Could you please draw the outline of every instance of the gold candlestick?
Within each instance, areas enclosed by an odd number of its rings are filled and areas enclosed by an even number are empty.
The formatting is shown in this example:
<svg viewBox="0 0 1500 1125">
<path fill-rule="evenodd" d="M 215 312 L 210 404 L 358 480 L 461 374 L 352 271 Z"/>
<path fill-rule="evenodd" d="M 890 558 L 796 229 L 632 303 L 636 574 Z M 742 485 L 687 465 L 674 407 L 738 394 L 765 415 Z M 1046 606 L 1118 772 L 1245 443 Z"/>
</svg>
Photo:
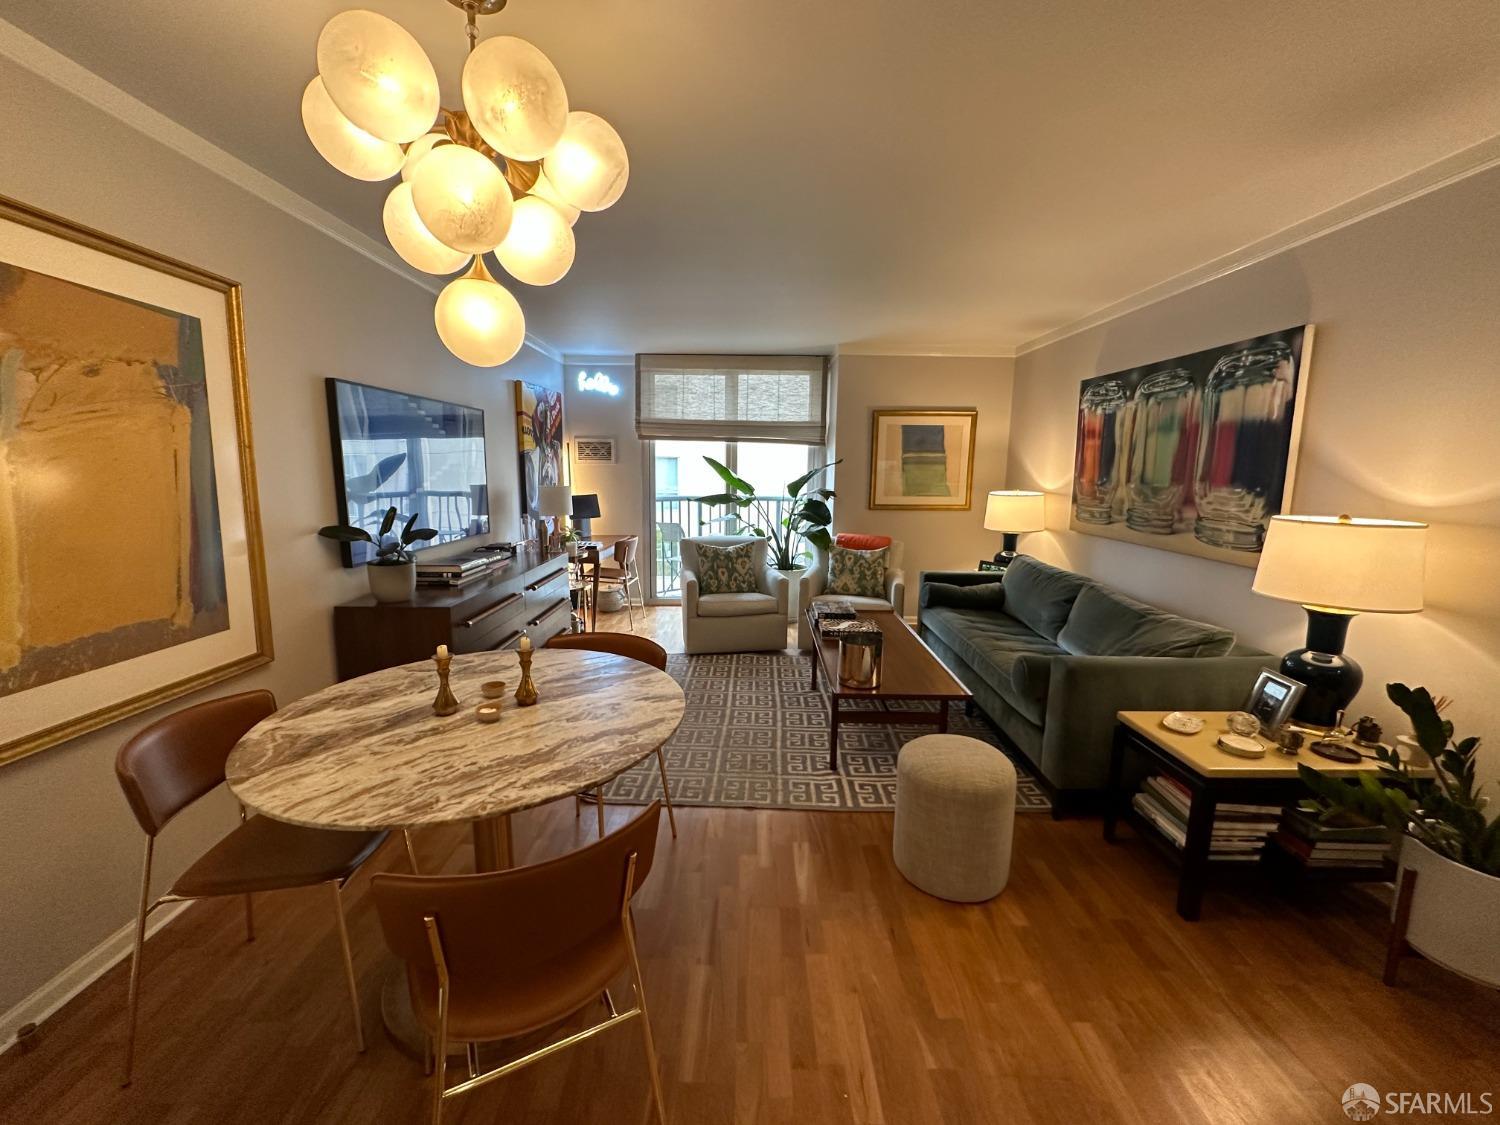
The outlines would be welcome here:
<svg viewBox="0 0 1500 1125">
<path fill-rule="evenodd" d="M 451 689 L 449 681 L 451 658 L 446 645 L 439 647 L 433 659 L 436 664 L 439 682 L 438 690 L 432 706 L 433 711 L 436 715 L 443 716 L 454 714 L 459 708 L 459 701 Z"/>
<path fill-rule="evenodd" d="M 529 706 L 538 703 L 538 694 L 531 673 L 533 654 L 529 637 L 523 636 L 518 652 L 521 672 L 520 682 L 515 693 L 515 700 L 519 706 Z"/>
</svg>

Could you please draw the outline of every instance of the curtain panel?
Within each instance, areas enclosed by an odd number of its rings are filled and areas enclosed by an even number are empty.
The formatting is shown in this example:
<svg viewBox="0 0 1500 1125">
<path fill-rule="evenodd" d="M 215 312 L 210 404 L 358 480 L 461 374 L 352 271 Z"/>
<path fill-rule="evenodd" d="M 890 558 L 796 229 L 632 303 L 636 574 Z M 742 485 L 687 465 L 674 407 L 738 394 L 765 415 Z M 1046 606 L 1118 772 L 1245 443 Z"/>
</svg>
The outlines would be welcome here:
<svg viewBox="0 0 1500 1125">
<path fill-rule="evenodd" d="M 816 445 L 826 443 L 827 356 L 637 354 L 636 359 L 636 430 L 641 439 L 772 441 Z"/>
</svg>

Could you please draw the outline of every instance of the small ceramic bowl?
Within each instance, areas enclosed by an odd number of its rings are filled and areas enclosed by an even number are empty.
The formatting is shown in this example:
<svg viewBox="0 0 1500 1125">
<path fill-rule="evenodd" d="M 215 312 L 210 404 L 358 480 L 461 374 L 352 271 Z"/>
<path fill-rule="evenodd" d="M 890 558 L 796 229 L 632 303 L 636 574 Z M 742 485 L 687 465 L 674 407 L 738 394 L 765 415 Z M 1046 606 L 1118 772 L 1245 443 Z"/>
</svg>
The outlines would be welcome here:
<svg viewBox="0 0 1500 1125">
<path fill-rule="evenodd" d="M 1260 730 L 1260 722 L 1255 716 L 1243 711 L 1229 712 L 1226 718 L 1226 724 L 1232 733 L 1242 736 L 1250 736 L 1258 734 Z"/>
<path fill-rule="evenodd" d="M 1162 725 L 1168 729 L 1177 733 L 1188 735 L 1196 734 L 1204 728 L 1205 722 L 1201 717 L 1180 711 L 1173 711 L 1162 718 Z"/>
<path fill-rule="evenodd" d="M 498 703 L 480 704 L 476 709 L 476 718 L 483 723 L 491 723 L 498 722 L 501 717 L 501 707 Z"/>
<path fill-rule="evenodd" d="M 482 683 L 481 688 L 481 692 L 484 697 L 490 699 L 497 699 L 504 696 L 506 689 L 506 682 L 502 680 L 493 680 Z"/>
</svg>

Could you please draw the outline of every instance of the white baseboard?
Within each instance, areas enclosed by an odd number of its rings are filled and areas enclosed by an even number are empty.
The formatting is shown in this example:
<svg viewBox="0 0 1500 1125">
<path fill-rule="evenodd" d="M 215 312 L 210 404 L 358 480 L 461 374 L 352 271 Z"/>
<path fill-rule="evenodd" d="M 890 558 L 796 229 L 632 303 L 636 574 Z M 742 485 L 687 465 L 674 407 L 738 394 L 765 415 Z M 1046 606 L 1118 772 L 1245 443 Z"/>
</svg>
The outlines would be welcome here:
<svg viewBox="0 0 1500 1125">
<path fill-rule="evenodd" d="M 73 998 L 131 953 L 135 924 L 132 920 L 62 972 L 0 1016 L 0 1050 L 10 1047 L 19 1029 L 29 1024 L 40 1025 Z M 168 904 L 156 911 L 148 921 L 146 935 L 148 939 L 182 913 L 192 902 Z M 125 1000 L 123 990 L 119 1001 L 123 1007 Z"/>
</svg>

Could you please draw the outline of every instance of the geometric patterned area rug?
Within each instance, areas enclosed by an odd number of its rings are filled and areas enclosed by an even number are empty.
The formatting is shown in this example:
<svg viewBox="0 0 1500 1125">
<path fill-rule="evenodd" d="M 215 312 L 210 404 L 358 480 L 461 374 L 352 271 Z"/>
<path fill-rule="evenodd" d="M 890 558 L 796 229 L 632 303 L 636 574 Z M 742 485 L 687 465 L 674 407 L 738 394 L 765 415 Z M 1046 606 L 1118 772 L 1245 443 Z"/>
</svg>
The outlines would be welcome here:
<svg viewBox="0 0 1500 1125">
<path fill-rule="evenodd" d="M 821 691 L 810 691 L 808 656 L 780 653 L 669 655 L 668 672 L 682 685 L 687 702 L 682 724 L 664 748 L 676 806 L 812 810 L 889 811 L 894 809 L 896 762 L 901 745 L 936 728 L 929 725 L 846 725 L 840 732 L 839 773 L 828 771 L 828 697 Z M 648 804 L 662 793 L 654 754 L 604 787 L 607 802 L 630 805 Z M 1013 759 L 1018 774 L 1017 811 L 1048 811 L 1051 801 L 1022 763 Z M 962 707 L 950 705 L 950 732 L 973 737 L 1006 752 L 982 716 L 965 717 Z"/>
</svg>

